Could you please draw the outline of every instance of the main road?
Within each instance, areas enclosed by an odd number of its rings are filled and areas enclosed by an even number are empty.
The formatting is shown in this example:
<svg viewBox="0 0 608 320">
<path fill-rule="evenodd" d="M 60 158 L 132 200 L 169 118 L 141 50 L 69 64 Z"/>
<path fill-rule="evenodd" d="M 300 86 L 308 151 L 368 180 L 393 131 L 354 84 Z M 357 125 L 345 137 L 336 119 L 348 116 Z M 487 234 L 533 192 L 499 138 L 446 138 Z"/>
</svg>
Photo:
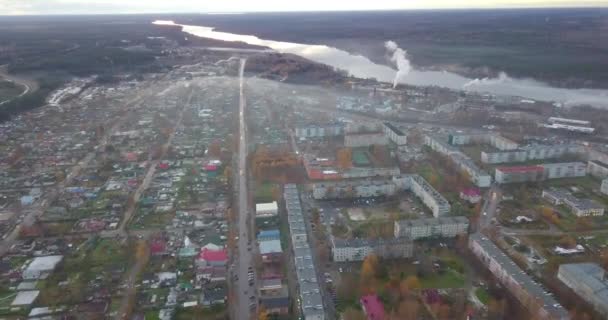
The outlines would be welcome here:
<svg viewBox="0 0 608 320">
<path fill-rule="evenodd" d="M 235 292 L 236 301 L 234 301 L 232 306 L 235 317 L 234 318 L 239 320 L 251 319 L 255 314 L 257 306 L 257 296 L 255 284 L 250 286 L 248 277 L 250 270 L 254 273 L 252 254 L 252 245 L 253 241 L 252 228 L 253 221 L 250 215 L 250 206 L 248 200 L 247 175 L 247 131 L 245 119 L 245 112 L 246 102 L 244 92 L 244 70 L 247 59 L 241 59 L 239 73 L 239 128 L 238 171 L 237 175 L 238 185 L 238 214 L 237 218 L 238 228 L 238 246 L 237 255 L 234 260 L 235 264 L 234 274 L 238 276 Z M 248 306 L 252 303 L 256 305 L 251 308 Z M 250 296 L 254 296 L 254 299 L 250 300 Z"/>
</svg>

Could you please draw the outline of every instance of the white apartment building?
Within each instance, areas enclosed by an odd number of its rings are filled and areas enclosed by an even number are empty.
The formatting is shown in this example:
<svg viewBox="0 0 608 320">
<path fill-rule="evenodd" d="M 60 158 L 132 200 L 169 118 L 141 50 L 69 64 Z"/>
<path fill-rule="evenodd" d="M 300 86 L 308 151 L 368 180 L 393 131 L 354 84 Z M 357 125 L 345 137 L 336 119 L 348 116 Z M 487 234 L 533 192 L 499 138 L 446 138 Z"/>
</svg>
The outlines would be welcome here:
<svg viewBox="0 0 608 320">
<path fill-rule="evenodd" d="M 574 263 L 570 264 L 563 264 L 559 266 L 557 278 L 582 298 L 592 305 L 595 310 L 601 314 L 604 318 L 608 317 L 608 283 L 605 270 L 597 264 L 593 263 Z"/>
<path fill-rule="evenodd" d="M 545 169 L 545 175 L 546 179 L 566 178 L 573 177 L 582 177 L 586 175 L 586 164 L 581 162 L 569 162 L 565 163 L 549 163 L 540 165 Z"/>
<path fill-rule="evenodd" d="M 555 300 L 552 295 L 547 292 L 528 275 L 522 270 L 500 249 L 489 239 L 478 233 L 469 236 L 469 247 L 472 252 L 490 271 L 505 288 L 511 292 L 514 297 L 518 299 L 522 306 L 530 311 L 539 313 L 531 315 L 535 319 L 548 319 L 563 320 L 570 319 L 569 312 Z"/>
<path fill-rule="evenodd" d="M 388 139 L 394 143 L 399 146 L 406 145 L 407 143 L 407 135 L 401 130 L 389 122 L 384 122 L 383 125 L 383 130 Z"/>
<path fill-rule="evenodd" d="M 300 125 L 295 126 L 295 136 L 300 139 L 305 138 L 312 138 L 323 137 L 338 136 L 343 134 L 344 129 L 342 124 L 336 123 L 330 123 L 332 124 L 318 125 L 314 124 Z"/>
<path fill-rule="evenodd" d="M 405 237 L 414 240 L 426 238 L 432 238 L 436 237 L 443 238 L 447 238 L 454 237 L 458 235 L 468 233 L 469 221 L 466 217 L 459 216 L 457 217 L 451 217 L 431 218 L 395 221 L 394 226 L 394 234 L 396 238 Z"/>
<path fill-rule="evenodd" d="M 434 217 L 438 217 L 446 215 L 451 211 L 451 207 L 448 201 L 425 180 L 421 176 L 417 175 L 411 175 L 411 190 L 432 212 Z"/>
<path fill-rule="evenodd" d="M 381 258 L 388 259 L 395 259 L 412 257 L 413 251 L 413 245 L 412 240 L 407 238 L 383 239 L 376 239 L 372 240 L 362 239 L 352 239 L 348 240 L 331 237 L 332 249 L 332 254 L 334 262 L 342 262 L 363 261 L 368 254 L 374 254 Z"/>
<path fill-rule="evenodd" d="M 595 177 L 605 179 L 603 178 L 608 178 L 608 164 L 599 161 L 593 160 L 591 160 L 587 162 L 587 170 L 588 174 Z"/>
<path fill-rule="evenodd" d="M 462 153 L 456 148 L 449 144 L 439 137 L 437 137 L 430 135 L 425 135 L 425 144 L 435 151 L 436 151 L 445 155 L 461 169 L 467 172 L 472 182 L 478 187 L 489 187 L 492 179 L 488 173 L 480 169 L 469 157 Z M 470 141 L 471 136 L 450 136 L 451 138 L 458 139 L 466 139 L 464 141 Z M 460 143 L 462 141 L 456 140 Z"/>
<path fill-rule="evenodd" d="M 325 199 L 358 198 L 364 197 L 389 196 L 396 194 L 396 187 L 393 181 L 388 178 L 379 178 L 377 179 L 353 179 L 334 181 L 329 181 L 317 182 L 312 184 L 313 194 L 313 198 L 318 200 Z"/>
</svg>

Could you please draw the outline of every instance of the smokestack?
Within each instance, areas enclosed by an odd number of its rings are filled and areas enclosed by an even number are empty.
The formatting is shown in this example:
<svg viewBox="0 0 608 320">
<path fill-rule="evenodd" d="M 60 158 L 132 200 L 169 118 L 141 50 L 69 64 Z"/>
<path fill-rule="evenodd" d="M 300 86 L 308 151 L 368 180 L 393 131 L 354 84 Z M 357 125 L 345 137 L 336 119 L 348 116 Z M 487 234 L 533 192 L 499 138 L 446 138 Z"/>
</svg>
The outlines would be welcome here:
<svg viewBox="0 0 608 320">
<path fill-rule="evenodd" d="M 390 55 L 390 60 L 395 64 L 397 68 L 397 72 L 394 79 L 393 84 L 393 88 L 395 88 L 403 77 L 405 77 L 411 70 L 411 66 L 410 62 L 407 58 L 407 52 L 399 47 L 394 41 L 388 41 L 385 43 L 385 47 Z"/>
</svg>

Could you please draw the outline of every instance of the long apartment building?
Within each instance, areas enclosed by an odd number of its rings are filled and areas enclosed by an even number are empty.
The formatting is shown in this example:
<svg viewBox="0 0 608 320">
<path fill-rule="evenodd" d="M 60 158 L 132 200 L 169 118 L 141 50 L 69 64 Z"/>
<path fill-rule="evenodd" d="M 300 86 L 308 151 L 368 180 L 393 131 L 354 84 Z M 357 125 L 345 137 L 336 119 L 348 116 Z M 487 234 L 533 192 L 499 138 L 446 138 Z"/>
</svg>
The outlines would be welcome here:
<svg viewBox="0 0 608 320">
<path fill-rule="evenodd" d="M 566 190 L 560 189 L 548 189 L 542 191 L 542 197 L 546 199 L 554 205 L 566 205 L 577 217 L 596 216 L 600 216 L 604 215 L 605 207 L 599 203 L 591 199 L 582 199 L 576 197 Z"/>
<path fill-rule="evenodd" d="M 605 318 L 608 318 L 608 282 L 605 270 L 597 264 L 593 263 L 574 263 L 570 264 L 563 264 L 559 266 L 557 278 L 574 291 L 578 295 L 592 305 L 595 310 Z"/>
<path fill-rule="evenodd" d="M 391 178 L 386 178 L 380 177 L 378 178 L 349 179 L 334 181 L 329 181 L 317 182 L 312 184 L 313 194 L 313 198 L 318 200 L 325 199 L 360 198 L 364 197 L 387 196 L 391 196 L 395 194 L 397 189 L 395 184 Z"/>
<path fill-rule="evenodd" d="M 298 285 L 297 289 L 299 297 L 302 318 L 306 320 L 325 320 L 325 312 L 320 287 L 318 282 L 317 273 L 305 228 L 301 205 L 298 191 L 296 185 L 289 184 L 284 187 L 284 195 L 287 211 L 287 216 L 291 239 L 291 245 L 293 253 L 296 272 L 296 277 Z"/>
<path fill-rule="evenodd" d="M 388 139 L 394 143 L 398 146 L 402 146 L 407 144 L 407 135 L 400 129 L 395 126 L 389 122 L 384 122 L 383 125 L 383 130 Z"/>
<path fill-rule="evenodd" d="M 329 123 L 325 124 L 302 124 L 296 125 L 295 130 L 295 136 L 300 139 L 304 138 L 319 138 L 326 137 L 339 136 L 344 133 L 344 128 L 343 124 L 339 123 Z"/>
<path fill-rule="evenodd" d="M 469 248 L 482 264 L 484 264 L 503 286 L 528 310 L 537 313 L 531 315 L 533 319 L 549 319 L 562 320 L 570 319 L 568 311 L 555 300 L 552 295 L 547 292 L 535 281 L 528 275 L 512 260 L 489 239 L 478 233 L 469 236 Z"/>
<path fill-rule="evenodd" d="M 511 150 L 515 150 L 519 148 L 519 144 L 507 138 L 501 136 L 497 134 L 479 133 L 475 133 L 473 134 L 450 134 L 448 138 L 449 144 L 454 145 L 465 145 L 475 143 L 485 143 L 490 145 L 499 150 L 504 151 Z"/>
<path fill-rule="evenodd" d="M 468 233 L 469 221 L 466 217 L 459 216 L 457 217 L 451 217 L 431 218 L 395 221 L 394 226 L 394 234 L 396 238 L 406 238 L 414 240 L 429 238 L 449 238 Z"/>
<path fill-rule="evenodd" d="M 367 197 L 378 196 L 390 196 L 395 194 L 400 191 L 411 191 L 415 195 L 432 211 L 434 216 L 437 217 L 448 214 L 451 208 L 449 202 L 424 179 L 420 176 L 415 174 L 413 175 L 396 175 L 391 178 L 359 179 L 348 179 L 337 181 L 323 181 L 312 183 L 313 198 L 320 200 L 326 199 Z"/>
<path fill-rule="evenodd" d="M 438 217 L 446 215 L 451 211 L 451 207 L 448 201 L 425 180 L 425 179 L 418 175 L 411 175 L 410 182 L 410 189 L 432 212 L 434 217 Z"/>
<path fill-rule="evenodd" d="M 425 144 L 433 150 L 446 156 L 461 170 L 463 170 L 468 173 L 472 183 L 479 187 L 489 187 L 492 179 L 488 173 L 481 169 L 466 155 L 453 146 L 441 137 L 430 135 L 425 135 Z M 465 143 L 457 143 L 461 145 Z"/>
<path fill-rule="evenodd" d="M 519 162 L 523 162 L 533 160 L 553 159 L 569 155 L 574 155 L 582 153 L 585 150 L 583 146 L 572 144 L 556 144 L 554 145 L 532 145 L 524 146 L 516 150 L 506 151 L 497 151 L 493 152 L 489 151 L 482 151 L 481 156 L 481 160 L 483 163 L 494 164 Z"/>
<path fill-rule="evenodd" d="M 343 239 L 332 237 L 331 240 L 333 261 L 338 262 L 342 262 L 363 261 L 368 254 L 374 254 L 381 258 L 388 259 L 410 258 L 413 253 L 413 244 L 411 239 L 407 238 L 379 239 Z"/>
<path fill-rule="evenodd" d="M 586 175 L 586 164 L 581 162 L 568 162 L 564 163 L 551 163 L 529 166 L 517 166 L 499 167 L 495 169 L 495 181 L 502 184 L 511 183 L 518 183 L 540 181 L 550 179 L 582 177 Z"/>
</svg>

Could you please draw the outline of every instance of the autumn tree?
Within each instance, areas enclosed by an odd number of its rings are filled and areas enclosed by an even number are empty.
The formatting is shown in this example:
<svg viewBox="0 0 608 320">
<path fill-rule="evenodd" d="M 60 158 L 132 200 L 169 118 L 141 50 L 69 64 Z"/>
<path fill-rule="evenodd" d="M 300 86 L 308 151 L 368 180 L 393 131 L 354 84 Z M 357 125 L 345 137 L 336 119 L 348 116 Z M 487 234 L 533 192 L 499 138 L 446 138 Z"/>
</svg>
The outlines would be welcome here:
<svg viewBox="0 0 608 320">
<path fill-rule="evenodd" d="M 575 247 L 577 243 L 575 239 L 572 237 L 568 235 L 566 235 L 559 240 L 559 245 L 564 248 L 570 249 Z"/>
<path fill-rule="evenodd" d="M 413 275 L 409 275 L 404 281 L 408 288 L 412 290 L 417 290 L 421 288 L 421 284 L 418 278 L 419 277 L 417 277 Z"/>
<path fill-rule="evenodd" d="M 219 158 L 221 154 L 221 146 L 220 142 L 216 140 L 217 141 L 213 141 L 208 147 L 208 149 L 207 151 L 209 156 L 217 158 Z"/>
<path fill-rule="evenodd" d="M 400 320 L 417 320 L 420 312 L 420 303 L 415 297 L 410 297 L 405 299 L 401 302 L 397 308 L 396 315 L 392 316 L 391 319 Z"/>
<path fill-rule="evenodd" d="M 504 316 L 506 305 L 505 301 L 502 299 L 500 300 L 490 299 L 487 306 L 488 306 L 488 318 L 491 319 L 495 319 L 499 320 L 504 318 Z"/>
<path fill-rule="evenodd" d="M 361 273 L 361 277 L 360 281 L 362 293 L 366 293 L 368 294 L 375 293 L 376 282 L 376 277 L 378 273 L 379 263 L 377 256 L 373 254 L 369 254 L 364 260 L 362 264 Z"/>
<path fill-rule="evenodd" d="M 350 148 L 342 148 L 337 151 L 336 160 L 337 160 L 337 164 L 339 167 L 344 169 L 352 167 L 352 149 Z"/>
</svg>

